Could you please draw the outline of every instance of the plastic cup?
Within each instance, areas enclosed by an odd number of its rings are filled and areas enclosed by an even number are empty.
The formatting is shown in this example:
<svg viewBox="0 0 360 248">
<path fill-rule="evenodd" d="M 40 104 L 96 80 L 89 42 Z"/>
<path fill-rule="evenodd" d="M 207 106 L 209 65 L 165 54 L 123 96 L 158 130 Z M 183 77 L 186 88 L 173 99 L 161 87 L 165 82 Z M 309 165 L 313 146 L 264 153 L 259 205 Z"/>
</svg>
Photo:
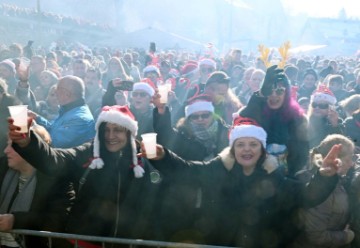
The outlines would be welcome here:
<svg viewBox="0 0 360 248">
<path fill-rule="evenodd" d="M 18 105 L 14 106 L 8 106 L 11 117 L 14 119 L 14 124 L 22 129 L 17 132 L 24 133 L 28 132 L 27 122 L 28 116 L 28 112 L 27 105 Z"/>
<path fill-rule="evenodd" d="M 156 139 L 157 133 L 146 133 L 141 135 L 142 139 L 143 142 L 145 147 L 147 158 L 155 158 L 156 156 Z"/>
<path fill-rule="evenodd" d="M 161 97 L 160 98 L 160 103 L 167 103 L 168 101 L 168 97 L 169 87 L 165 84 L 161 85 L 159 85 L 158 88 L 159 93 Z"/>
</svg>

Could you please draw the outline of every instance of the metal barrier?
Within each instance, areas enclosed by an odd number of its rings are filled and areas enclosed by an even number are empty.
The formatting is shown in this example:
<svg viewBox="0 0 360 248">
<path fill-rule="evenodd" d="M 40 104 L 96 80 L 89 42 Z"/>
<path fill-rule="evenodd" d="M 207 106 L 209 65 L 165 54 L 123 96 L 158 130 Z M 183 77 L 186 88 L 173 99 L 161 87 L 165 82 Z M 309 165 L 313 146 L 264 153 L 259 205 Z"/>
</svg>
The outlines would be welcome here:
<svg viewBox="0 0 360 248">
<path fill-rule="evenodd" d="M 128 245 L 129 248 L 135 248 L 138 246 L 144 246 L 162 248 L 160 247 L 173 248 L 227 248 L 223 246 L 215 246 L 195 244 L 180 243 L 166 242 L 158 241 L 142 240 L 138 239 L 136 240 L 132 239 L 114 238 L 102 237 L 96 236 L 78 235 L 72 234 L 51 232 L 20 229 L 16 229 L 11 232 L 12 234 L 17 236 L 20 241 L 24 239 L 25 236 L 34 236 L 47 238 L 49 242 L 49 247 L 52 248 L 52 238 L 74 240 L 74 248 L 80 248 L 79 241 L 95 242 L 100 243 L 103 248 L 105 248 L 105 244 L 119 244 Z M 22 245 L 22 248 L 33 248 L 31 247 L 27 247 Z"/>
</svg>

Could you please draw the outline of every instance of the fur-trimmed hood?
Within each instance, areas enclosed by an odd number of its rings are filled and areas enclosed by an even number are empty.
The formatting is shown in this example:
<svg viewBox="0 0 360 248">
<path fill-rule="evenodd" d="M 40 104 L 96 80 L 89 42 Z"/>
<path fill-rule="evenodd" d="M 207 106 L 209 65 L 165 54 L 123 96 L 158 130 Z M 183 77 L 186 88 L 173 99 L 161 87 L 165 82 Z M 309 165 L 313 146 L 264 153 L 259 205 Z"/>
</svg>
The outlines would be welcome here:
<svg viewBox="0 0 360 248">
<path fill-rule="evenodd" d="M 219 155 L 220 156 L 224 166 L 228 171 L 231 171 L 235 163 L 235 159 L 233 155 L 230 152 L 230 147 L 228 147 L 224 149 Z M 279 167 L 279 164 L 275 156 L 271 155 L 268 154 L 262 166 L 267 172 L 269 175 Z"/>
</svg>

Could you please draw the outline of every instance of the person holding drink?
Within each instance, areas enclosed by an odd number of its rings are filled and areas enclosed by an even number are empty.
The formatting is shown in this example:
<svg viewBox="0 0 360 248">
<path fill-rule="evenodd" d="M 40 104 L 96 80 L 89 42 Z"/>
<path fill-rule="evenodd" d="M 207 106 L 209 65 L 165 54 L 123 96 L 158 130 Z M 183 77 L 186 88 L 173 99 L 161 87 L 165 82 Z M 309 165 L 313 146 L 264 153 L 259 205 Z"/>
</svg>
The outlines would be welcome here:
<svg viewBox="0 0 360 248">
<path fill-rule="evenodd" d="M 285 247 L 292 243 L 298 232 L 298 225 L 297 214 L 300 207 L 306 208 L 315 206 L 325 200 L 334 188 L 338 180 L 336 173 L 339 165 L 337 158 L 341 149 L 341 145 L 334 145 L 325 157 L 321 166 L 314 173 L 312 178 L 306 185 L 298 181 L 284 176 L 281 169 L 277 166 L 275 158 L 267 155 L 265 148 L 266 144 L 267 134 L 254 120 L 238 116 L 235 120 L 229 135 L 229 146 L 217 156 L 209 161 L 186 161 L 161 145 L 157 145 L 157 157 L 150 160 L 153 166 L 159 170 L 165 177 L 175 175 L 183 171 L 190 171 L 195 175 L 194 179 L 201 185 L 203 194 L 211 197 L 207 203 L 207 207 L 201 214 L 206 221 L 205 229 L 200 230 L 206 244 L 226 246 L 247 247 Z M 146 148 L 142 145 L 143 156 L 146 156 Z"/>
<path fill-rule="evenodd" d="M 13 119 L 9 118 L 9 136 L 12 141 L 12 148 L 37 169 L 43 173 L 55 176 L 65 176 L 67 180 L 75 185 L 77 199 L 71 210 L 66 226 L 66 232 L 77 234 L 136 239 L 151 239 L 153 219 L 152 210 L 156 202 L 156 196 L 157 186 L 150 181 L 150 169 L 147 165 L 137 158 L 137 149 L 135 139 L 138 126 L 128 106 L 104 106 L 96 122 L 96 133 L 95 140 L 73 148 L 63 149 L 52 148 L 40 139 L 31 131 L 24 133 L 18 133 L 19 126 L 14 125 Z M 33 120 L 29 117 L 29 124 Z"/>
</svg>

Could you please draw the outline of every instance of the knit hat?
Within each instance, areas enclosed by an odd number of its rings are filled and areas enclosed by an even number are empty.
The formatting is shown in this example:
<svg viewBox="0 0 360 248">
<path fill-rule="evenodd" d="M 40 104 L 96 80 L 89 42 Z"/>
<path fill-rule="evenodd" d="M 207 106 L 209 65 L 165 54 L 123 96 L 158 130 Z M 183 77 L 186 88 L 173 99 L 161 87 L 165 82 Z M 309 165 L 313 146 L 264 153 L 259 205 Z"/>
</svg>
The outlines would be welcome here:
<svg viewBox="0 0 360 248">
<path fill-rule="evenodd" d="M 211 66 L 215 69 L 216 69 L 216 62 L 214 60 L 207 58 L 203 58 L 205 59 L 201 59 L 198 64 L 200 68 L 202 65 L 206 65 Z"/>
<path fill-rule="evenodd" d="M 14 62 L 13 63 L 10 59 L 6 59 L 2 61 L 1 60 L 0 65 L 3 65 L 7 67 L 14 73 L 16 72 L 16 66 Z"/>
<path fill-rule="evenodd" d="M 214 107 L 211 101 L 210 96 L 203 94 L 201 95 L 199 95 L 191 99 L 188 104 L 185 108 L 185 117 L 187 118 L 192 114 L 196 112 L 203 111 L 207 111 L 213 113 L 214 113 Z"/>
<path fill-rule="evenodd" d="M 154 95 L 155 91 L 148 83 L 142 82 L 138 82 L 133 85 L 133 91 L 140 90 L 144 91 L 152 97 Z"/>
<path fill-rule="evenodd" d="M 319 85 L 318 87 L 313 93 L 311 97 L 311 102 L 325 101 L 326 102 L 330 104 L 335 105 L 337 101 L 336 97 L 335 96 L 329 88 L 322 84 L 323 85 Z"/>
<path fill-rule="evenodd" d="M 206 85 L 209 85 L 213 83 L 229 84 L 230 82 L 230 77 L 224 72 L 220 71 L 216 71 L 212 73 L 211 73 L 209 77 L 206 82 Z"/>
<path fill-rule="evenodd" d="M 94 143 L 94 148 L 93 152 L 94 158 L 91 163 L 89 167 L 92 169 L 100 169 L 103 167 L 104 163 L 100 156 L 99 128 L 100 124 L 104 122 L 115 124 L 119 125 L 128 129 L 131 133 L 131 138 L 130 143 L 131 141 L 133 169 L 136 178 L 141 178 L 145 172 L 143 168 L 138 164 L 137 153 L 135 139 L 138 130 L 138 126 L 137 122 L 127 106 L 113 105 L 115 106 L 104 106 L 98 118 L 95 126 L 96 132 Z"/>
<path fill-rule="evenodd" d="M 154 72 L 158 74 L 159 77 L 160 75 L 160 71 L 158 67 L 153 65 L 150 65 L 146 66 L 143 70 L 143 74 L 149 73 L 150 72 Z"/>
<path fill-rule="evenodd" d="M 262 144 L 264 148 L 266 148 L 266 144 L 267 134 L 265 130 L 257 124 L 255 120 L 249 118 L 241 117 L 238 113 L 234 113 L 236 114 L 233 114 L 233 125 L 230 131 L 229 136 L 229 146 L 232 147 L 236 139 L 243 137 L 249 137 L 258 139 Z"/>
</svg>

